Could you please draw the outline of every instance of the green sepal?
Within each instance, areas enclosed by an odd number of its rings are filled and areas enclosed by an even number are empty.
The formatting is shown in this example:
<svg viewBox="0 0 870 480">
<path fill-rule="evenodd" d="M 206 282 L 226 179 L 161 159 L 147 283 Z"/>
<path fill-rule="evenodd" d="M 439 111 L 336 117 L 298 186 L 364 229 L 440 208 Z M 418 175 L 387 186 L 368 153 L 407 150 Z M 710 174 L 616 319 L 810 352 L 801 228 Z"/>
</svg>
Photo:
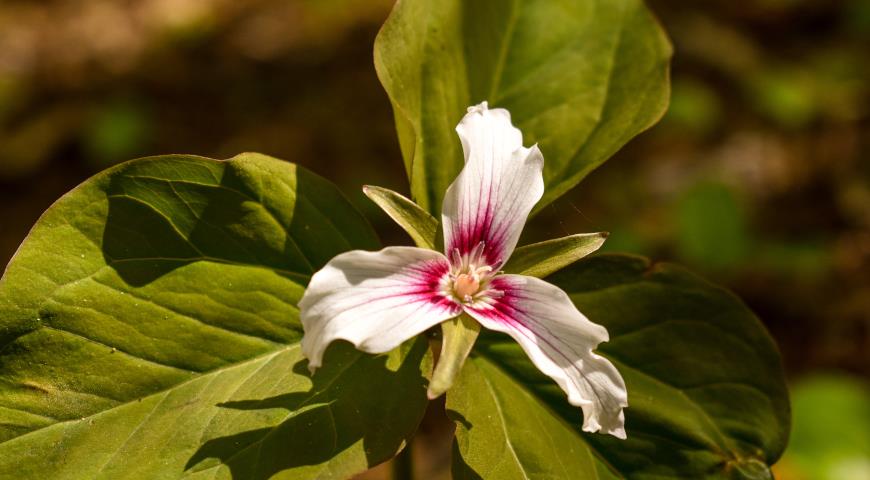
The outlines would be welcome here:
<svg viewBox="0 0 870 480">
<path fill-rule="evenodd" d="M 505 272 L 543 278 L 559 270 L 568 266 L 599 249 L 609 235 L 606 231 L 596 233 L 578 234 L 524 246 L 516 249 L 503 269 Z"/>
<path fill-rule="evenodd" d="M 368 185 L 363 187 L 364 194 L 378 205 L 382 210 L 409 234 L 418 247 L 430 249 L 435 249 L 438 221 L 431 215 L 411 200 L 396 192 L 382 187 Z"/>
<path fill-rule="evenodd" d="M 451 388 L 466 359 L 467 359 L 480 332 L 481 328 L 480 323 L 464 313 L 458 317 L 442 323 L 442 340 L 441 353 L 432 376 L 427 392 L 429 399 L 435 399 Z"/>
</svg>

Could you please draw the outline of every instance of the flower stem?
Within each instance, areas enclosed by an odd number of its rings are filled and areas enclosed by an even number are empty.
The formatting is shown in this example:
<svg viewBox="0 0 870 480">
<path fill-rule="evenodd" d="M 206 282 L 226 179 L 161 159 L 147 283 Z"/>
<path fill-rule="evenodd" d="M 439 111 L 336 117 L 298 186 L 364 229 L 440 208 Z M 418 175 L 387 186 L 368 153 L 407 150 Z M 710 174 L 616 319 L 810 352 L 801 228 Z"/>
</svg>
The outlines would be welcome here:
<svg viewBox="0 0 870 480">
<path fill-rule="evenodd" d="M 393 460 L 392 463 L 391 476 L 392 480 L 413 480 L 412 441 L 412 439 L 409 439 L 406 445 Z"/>
</svg>

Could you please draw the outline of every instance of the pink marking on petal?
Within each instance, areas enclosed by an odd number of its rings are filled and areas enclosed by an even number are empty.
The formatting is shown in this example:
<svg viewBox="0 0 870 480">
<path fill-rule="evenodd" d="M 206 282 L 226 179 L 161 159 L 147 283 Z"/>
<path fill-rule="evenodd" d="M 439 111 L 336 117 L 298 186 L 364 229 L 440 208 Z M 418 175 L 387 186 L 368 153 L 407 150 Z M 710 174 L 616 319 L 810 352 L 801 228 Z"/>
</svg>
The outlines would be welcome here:
<svg viewBox="0 0 870 480">
<path fill-rule="evenodd" d="M 441 284 L 449 272 L 449 263 L 433 261 L 420 263 L 408 266 L 405 270 L 411 272 L 415 275 L 415 281 L 409 283 L 409 287 L 414 288 L 407 291 L 396 295 L 411 296 L 417 301 L 426 301 L 430 304 L 442 307 L 449 307 L 451 310 L 460 308 L 455 303 L 441 292 Z"/>
<path fill-rule="evenodd" d="M 458 248 L 461 255 L 470 255 L 479 243 L 484 242 L 483 256 L 487 265 L 498 266 L 504 261 L 504 228 L 493 230 L 493 223 L 494 215 L 492 211 L 492 205 L 488 204 L 482 215 L 470 219 L 462 224 L 448 245 L 448 252 Z"/>
<path fill-rule="evenodd" d="M 399 272 L 408 278 L 408 282 L 400 289 L 382 293 L 376 297 L 368 297 L 357 305 L 350 306 L 351 308 L 374 301 L 396 299 L 405 299 L 406 301 L 395 304 L 394 306 L 402 306 L 421 302 L 438 308 L 442 311 L 458 313 L 460 308 L 457 304 L 441 292 L 441 284 L 443 280 L 449 273 L 449 263 L 437 261 L 427 261 L 407 265 Z"/>
<path fill-rule="evenodd" d="M 519 202 L 511 202 L 506 206 L 510 209 L 499 216 L 500 220 L 496 223 L 495 208 L 499 207 L 492 202 L 498 197 L 500 188 L 493 192 L 493 183 L 488 181 L 487 186 L 486 196 L 478 202 L 483 207 L 474 212 L 469 212 L 470 205 L 465 202 L 462 206 L 462 213 L 459 224 L 448 244 L 448 252 L 457 249 L 464 255 L 469 254 L 478 243 L 485 242 L 484 256 L 487 264 L 499 268 L 507 259 L 506 244 L 507 238 L 515 227 L 516 217 L 521 214 L 520 210 L 523 204 Z M 479 196 L 483 197 L 482 189 Z M 483 189 L 483 182 L 479 188 Z M 513 182 L 509 187 L 513 188 Z"/>
<path fill-rule="evenodd" d="M 505 278 L 496 276 L 491 282 L 491 288 L 501 291 L 503 295 L 491 302 L 489 308 L 465 307 L 480 315 L 486 317 L 518 332 L 526 338 L 536 343 L 541 342 L 550 347 L 565 363 L 557 362 L 564 368 L 571 368 L 580 373 L 581 377 L 585 376 L 584 372 L 577 367 L 574 360 L 583 357 L 581 353 L 576 351 L 568 344 L 558 345 L 550 339 L 555 337 L 547 326 L 535 320 L 530 312 L 522 307 L 521 302 L 527 299 L 522 290 Z M 563 346 L 567 348 L 571 355 L 565 352 Z"/>
</svg>

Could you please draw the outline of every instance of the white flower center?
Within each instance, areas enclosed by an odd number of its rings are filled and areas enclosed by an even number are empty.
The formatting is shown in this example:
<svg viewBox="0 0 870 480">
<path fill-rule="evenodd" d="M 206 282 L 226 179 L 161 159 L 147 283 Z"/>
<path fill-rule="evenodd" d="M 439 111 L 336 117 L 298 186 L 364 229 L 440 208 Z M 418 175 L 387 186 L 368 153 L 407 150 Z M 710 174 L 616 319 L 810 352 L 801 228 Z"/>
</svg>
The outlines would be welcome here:
<svg viewBox="0 0 870 480">
<path fill-rule="evenodd" d="M 481 297 L 496 293 L 487 289 L 490 280 L 495 274 L 490 266 L 486 264 L 483 255 L 484 245 L 482 241 L 469 254 L 463 255 L 457 249 L 452 252 L 451 271 L 445 292 L 461 303 L 472 304 Z"/>
<path fill-rule="evenodd" d="M 478 296 L 487 292 L 486 286 L 493 275 L 491 267 L 487 266 L 473 267 L 460 270 L 450 274 L 450 280 L 448 289 L 450 294 L 457 300 L 463 303 L 470 304 L 474 302 Z"/>
</svg>

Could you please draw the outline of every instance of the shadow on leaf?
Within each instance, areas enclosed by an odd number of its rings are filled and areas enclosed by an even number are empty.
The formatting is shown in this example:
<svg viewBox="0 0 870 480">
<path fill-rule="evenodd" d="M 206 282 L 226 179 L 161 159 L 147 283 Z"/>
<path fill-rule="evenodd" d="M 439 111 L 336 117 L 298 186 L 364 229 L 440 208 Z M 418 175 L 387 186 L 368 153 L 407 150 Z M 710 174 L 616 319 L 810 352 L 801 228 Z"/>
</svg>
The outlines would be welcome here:
<svg viewBox="0 0 870 480">
<path fill-rule="evenodd" d="M 453 478 L 457 480 L 482 480 L 482 478 L 465 460 L 462 455 L 456 438 L 454 437 L 452 445 L 452 460 L 451 473 Z M 459 426 L 469 431 L 473 428 L 473 424 L 464 417 L 459 411 L 452 409 L 447 409 L 446 413 L 449 419 Z"/>
<path fill-rule="evenodd" d="M 316 476 L 321 470 L 329 468 L 330 475 L 347 476 L 387 460 L 397 452 L 404 440 L 413 433 L 425 407 L 425 379 L 420 373 L 420 365 L 426 351 L 425 342 L 417 342 L 397 370 L 390 370 L 386 357 L 361 354 L 344 342 L 339 346 L 330 348 L 323 368 L 311 378 L 313 384 L 309 390 L 302 392 L 288 392 L 260 399 L 235 400 L 217 404 L 221 408 L 239 411 L 241 416 L 252 420 L 278 409 L 286 411 L 286 417 L 273 425 L 206 440 L 188 461 L 185 470 L 192 473 L 222 466 L 228 467 L 233 479 L 257 480 L 270 478 L 278 473 L 293 469 L 304 475 Z M 294 375 L 309 377 L 306 361 L 298 361 L 293 368 Z M 390 418 L 409 415 L 415 418 L 383 421 Z"/>
<path fill-rule="evenodd" d="M 296 279 L 305 279 L 334 255 L 347 249 L 346 242 L 324 222 L 315 222 L 324 216 L 309 198 L 313 195 L 321 197 L 330 192 L 319 177 L 287 164 L 273 172 L 252 170 L 234 162 L 217 162 L 178 156 L 173 164 L 157 162 L 133 162 L 121 173 L 113 176 L 107 190 L 109 207 L 102 243 L 105 261 L 131 286 L 143 286 L 180 267 L 201 260 L 233 264 L 262 266 Z M 264 196 L 263 191 L 275 191 L 274 195 Z"/>
</svg>

